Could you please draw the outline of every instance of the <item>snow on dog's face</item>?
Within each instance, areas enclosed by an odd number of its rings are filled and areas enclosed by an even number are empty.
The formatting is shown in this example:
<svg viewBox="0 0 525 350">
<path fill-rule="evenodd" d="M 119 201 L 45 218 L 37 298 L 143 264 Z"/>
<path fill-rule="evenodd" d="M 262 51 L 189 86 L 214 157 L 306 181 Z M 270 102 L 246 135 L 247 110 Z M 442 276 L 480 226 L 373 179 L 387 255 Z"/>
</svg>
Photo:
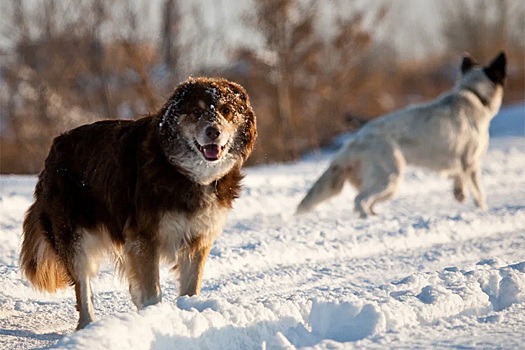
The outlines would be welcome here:
<svg viewBox="0 0 525 350">
<path fill-rule="evenodd" d="M 239 85 L 221 78 L 192 78 L 179 85 L 163 110 L 159 124 L 159 133 L 164 154 L 172 164 L 178 167 L 199 183 L 206 184 L 218 179 L 224 175 L 236 165 L 240 166 L 249 155 L 253 147 L 256 136 L 255 116 L 249 102 L 248 96 L 245 90 Z"/>
</svg>

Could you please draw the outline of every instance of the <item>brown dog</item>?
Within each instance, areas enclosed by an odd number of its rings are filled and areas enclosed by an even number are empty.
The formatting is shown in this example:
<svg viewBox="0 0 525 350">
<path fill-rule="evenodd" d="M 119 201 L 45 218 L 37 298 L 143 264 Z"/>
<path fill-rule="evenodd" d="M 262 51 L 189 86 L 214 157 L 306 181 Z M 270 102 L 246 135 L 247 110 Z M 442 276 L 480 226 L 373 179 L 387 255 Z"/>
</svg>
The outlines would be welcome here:
<svg viewBox="0 0 525 350">
<path fill-rule="evenodd" d="M 133 302 L 139 309 L 161 301 L 159 278 L 159 259 L 172 263 L 179 275 L 181 296 L 199 294 L 205 261 L 215 238 L 221 233 L 227 213 L 240 192 L 241 166 L 251 152 L 256 138 L 256 120 L 246 92 L 240 85 L 220 78 L 194 78 L 179 85 L 165 105 L 157 113 L 135 121 L 111 120 L 78 127 L 55 139 L 35 189 L 35 202 L 27 212 L 23 226 L 24 236 L 21 253 L 21 269 L 37 289 L 52 292 L 73 284 L 75 288 L 79 320 L 77 330 L 95 320 L 89 279 L 96 274 L 100 259 L 108 253 L 114 254 L 127 278 Z"/>
</svg>

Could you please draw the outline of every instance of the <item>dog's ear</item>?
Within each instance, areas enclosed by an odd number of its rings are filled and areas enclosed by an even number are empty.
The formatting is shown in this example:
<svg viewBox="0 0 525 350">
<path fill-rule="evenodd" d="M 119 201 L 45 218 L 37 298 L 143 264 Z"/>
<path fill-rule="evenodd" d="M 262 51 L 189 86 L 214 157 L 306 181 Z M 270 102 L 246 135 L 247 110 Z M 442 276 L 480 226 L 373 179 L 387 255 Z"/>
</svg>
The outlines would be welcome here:
<svg viewBox="0 0 525 350">
<path fill-rule="evenodd" d="M 234 82 L 228 81 L 225 82 L 225 83 L 231 90 L 234 94 L 244 102 L 248 102 L 249 99 L 246 91 L 242 86 Z"/>
<path fill-rule="evenodd" d="M 475 66 L 477 65 L 477 62 L 467 53 L 465 53 L 462 60 L 461 69 L 461 73 L 464 74 L 470 70 Z"/>
<path fill-rule="evenodd" d="M 484 68 L 484 73 L 488 76 L 490 80 L 497 84 L 503 85 L 505 81 L 506 75 L 506 54 L 502 51 L 488 66 Z"/>
<path fill-rule="evenodd" d="M 187 80 L 181 83 L 177 86 L 173 92 L 171 97 L 169 100 L 169 102 L 177 107 L 182 100 L 183 102 L 185 98 L 190 90 L 194 87 L 196 83 L 196 79 L 190 76 Z"/>
</svg>

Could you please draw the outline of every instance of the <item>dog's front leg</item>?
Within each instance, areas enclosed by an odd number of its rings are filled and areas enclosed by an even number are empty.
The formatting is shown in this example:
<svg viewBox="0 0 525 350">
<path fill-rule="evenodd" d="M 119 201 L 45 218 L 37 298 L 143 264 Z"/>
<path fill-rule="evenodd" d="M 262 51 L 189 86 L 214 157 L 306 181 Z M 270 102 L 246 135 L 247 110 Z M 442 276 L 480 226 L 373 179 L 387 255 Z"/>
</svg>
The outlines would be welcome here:
<svg viewBox="0 0 525 350">
<path fill-rule="evenodd" d="M 162 298 L 159 279 L 159 258 L 157 246 L 155 240 L 144 235 L 137 234 L 132 237 L 127 239 L 125 245 L 125 269 L 129 284 L 129 288 L 133 303 L 140 309 L 160 302 Z"/>
<path fill-rule="evenodd" d="M 477 207 L 484 210 L 487 208 L 485 196 L 483 189 L 481 185 L 481 170 L 479 165 L 470 171 L 470 180 L 474 202 Z"/>
<path fill-rule="evenodd" d="M 455 198 L 458 202 L 462 202 L 466 199 L 466 195 L 464 187 L 463 175 L 455 175 L 453 178 L 453 194 Z"/>
<path fill-rule="evenodd" d="M 180 295 L 198 295 L 200 292 L 205 263 L 211 249 L 211 243 L 209 244 L 200 244 L 196 247 L 192 247 L 189 249 L 182 250 L 179 254 L 178 263 L 178 267 L 180 287 Z"/>
</svg>

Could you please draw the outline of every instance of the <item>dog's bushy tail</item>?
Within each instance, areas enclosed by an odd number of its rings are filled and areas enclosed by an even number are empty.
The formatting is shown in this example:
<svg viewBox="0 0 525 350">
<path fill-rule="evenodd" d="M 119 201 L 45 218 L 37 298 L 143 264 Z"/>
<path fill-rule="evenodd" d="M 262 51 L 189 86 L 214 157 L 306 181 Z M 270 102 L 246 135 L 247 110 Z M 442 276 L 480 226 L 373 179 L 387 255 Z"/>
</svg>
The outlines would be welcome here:
<svg viewBox="0 0 525 350">
<path fill-rule="evenodd" d="M 296 214 L 300 214 L 309 211 L 322 202 L 340 193 L 343 188 L 347 175 L 347 169 L 332 163 L 329 167 L 313 185 L 297 207 Z"/>
<path fill-rule="evenodd" d="M 34 286 L 36 288 L 42 291 L 52 292 L 66 287 L 70 284 L 71 280 L 70 276 L 63 262 L 62 262 L 46 237 L 39 211 L 34 203 L 27 211 L 23 225 L 23 240 L 20 258 L 20 263 L 21 271 Z"/>
</svg>

